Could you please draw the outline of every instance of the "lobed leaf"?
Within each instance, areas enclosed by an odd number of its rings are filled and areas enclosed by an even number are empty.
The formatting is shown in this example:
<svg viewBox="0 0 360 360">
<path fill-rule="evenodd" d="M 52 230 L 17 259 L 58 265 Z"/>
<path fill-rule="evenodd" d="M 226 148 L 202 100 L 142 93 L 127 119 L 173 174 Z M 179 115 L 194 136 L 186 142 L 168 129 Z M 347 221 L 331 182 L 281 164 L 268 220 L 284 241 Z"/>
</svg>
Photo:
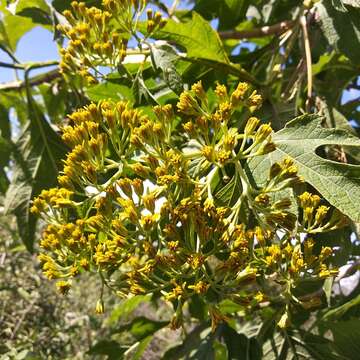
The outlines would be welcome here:
<svg viewBox="0 0 360 360">
<path fill-rule="evenodd" d="M 312 185 L 332 205 L 337 208 L 354 221 L 360 222 L 360 202 L 355 200 L 360 198 L 360 166 L 336 162 L 320 157 L 316 152 L 321 146 L 328 145 L 334 145 L 360 147 L 360 141 L 357 137 L 345 130 L 341 129 L 328 129 L 321 126 L 322 118 L 316 115 L 303 115 L 291 121 L 281 130 L 274 134 L 273 139 L 277 147 L 275 151 L 266 156 L 259 157 L 250 161 L 249 165 L 253 172 L 255 180 L 262 182 L 266 179 L 267 174 L 267 170 L 272 163 L 280 161 L 287 157 L 292 158 L 297 166 L 300 175 L 304 177 L 305 181 Z"/>
<path fill-rule="evenodd" d="M 228 64 L 229 60 L 225 50 L 217 32 L 212 28 L 208 22 L 195 12 L 193 12 L 191 20 L 184 23 L 180 24 L 172 20 L 170 20 L 164 28 L 156 32 L 155 38 L 165 40 L 173 42 L 185 48 L 189 58 L 204 59 L 218 62 Z"/>
<path fill-rule="evenodd" d="M 40 193 L 42 189 L 49 188 L 56 185 L 56 178 L 60 162 L 65 156 L 66 149 L 59 136 L 51 127 L 35 103 L 29 105 L 30 109 L 29 114 L 30 119 L 24 127 L 20 137 L 15 144 L 13 153 L 14 161 L 12 180 L 7 190 L 4 204 L 6 213 L 14 213 L 16 216 L 20 235 L 29 251 L 32 252 L 36 225 L 36 217 L 30 213 L 31 201 L 33 197 Z"/>
</svg>

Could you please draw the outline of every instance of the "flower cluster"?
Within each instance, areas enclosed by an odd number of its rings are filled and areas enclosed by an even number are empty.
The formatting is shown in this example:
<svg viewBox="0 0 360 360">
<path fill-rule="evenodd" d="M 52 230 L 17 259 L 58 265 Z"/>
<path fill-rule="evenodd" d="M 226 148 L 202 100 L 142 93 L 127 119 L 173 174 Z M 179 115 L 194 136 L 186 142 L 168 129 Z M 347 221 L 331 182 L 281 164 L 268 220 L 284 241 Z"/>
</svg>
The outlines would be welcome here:
<svg viewBox="0 0 360 360">
<path fill-rule="evenodd" d="M 72 11 L 66 9 L 63 14 L 67 21 L 67 24 L 61 24 L 56 28 L 69 40 L 67 48 L 61 49 L 61 55 L 62 59 L 60 66 L 62 73 L 67 75 L 74 74 L 78 74 L 90 84 L 96 82 L 97 77 L 101 75 L 99 66 L 115 68 L 119 66 L 129 52 L 127 48 L 128 42 L 131 38 L 135 38 L 140 46 L 148 36 L 158 29 L 162 28 L 166 25 L 166 21 L 160 12 L 153 13 L 150 8 L 147 12 L 147 30 L 145 33 L 145 38 L 140 39 L 137 32 L 138 20 L 141 15 L 145 10 L 147 4 L 146 0 L 103 0 L 103 9 L 95 7 L 87 8 L 85 3 L 74 1 L 71 3 Z"/>
<path fill-rule="evenodd" d="M 61 293 L 67 293 L 71 286 L 71 279 L 83 272 L 98 273 L 103 284 L 120 296 L 152 293 L 174 305 L 173 329 L 182 325 L 184 307 L 195 298 L 199 299 L 207 308 L 214 327 L 227 318 L 220 310 L 219 304 L 225 300 L 230 300 L 244 307 L 244 311 L 253 311 L 268 302 L 280 304 L 287 309 L 293 304 L 303 303 L 292 293 L 299 282 L 306 278 L 321 279 L 337 272 L 327 265 L 333 251 L 328 247 L 314 247 L 314 241 L 307 235 L 319 231 L 329 231 L 343 224 L 338 214 L 329 216 L 330 208 L 320 204 L 320 196 L 304 193 L 297 198 L 292 191 L 302 180 L 293 161 L 287 158 L 268 167 L 268 180 L 259 187 L 245 170 L 251 158 L 265 155 L 275 149 L 270 125 L 263 123 L 251 114 L 261 105 L 261 96 L 247 84 L 241 82 L 230 95 L 224 86 L 218 85 L 215 90 L 216 100 L 210 104 L 206 91 L 200 82 L 181 94 L 176 111 L 171 105 L 155 106 L 152 114 L 146 115 L 126 102 L 103 101 L 98 104 L 91 104 L 70 115 L 63 129 L 63 139 L 72 149 L 65 160 L 63 171 L 59 177 L 59 188 L 43 191 L 33 203 L 32 212 L 40 214 L 47 224 L 40 245 L 42 252 L 39 256 L 45 275 L 50 279 L 58 279 L 57 287 Z M 104 311 L 101 297 L 96 307 L 98 313 Z M 241 115 L 246 118 L 243 123 L 238 121 Z"/>
</svg>

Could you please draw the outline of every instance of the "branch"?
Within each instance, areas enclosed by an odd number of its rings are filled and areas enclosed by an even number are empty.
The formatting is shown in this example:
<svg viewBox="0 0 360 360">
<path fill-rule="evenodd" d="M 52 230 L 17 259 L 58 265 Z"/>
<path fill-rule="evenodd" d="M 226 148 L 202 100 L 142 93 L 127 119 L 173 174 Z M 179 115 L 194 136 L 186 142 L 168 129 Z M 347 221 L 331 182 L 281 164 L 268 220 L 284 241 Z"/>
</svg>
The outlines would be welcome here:
<svg viewBox="0 0 360 360">
<path fill-rule="evenodd" d="M 273 35 L 279 35 L 292 28 L 293 28 L 296 23 L 295 21 L 285 21 L 269 26 L 264 26 L 260 28 L 250 29 L 252 30 L 237 31 L 235 30 L 219 32 L 220 37 L 223 39 L 239 39 L 258 38 Z"/>
<path fill-rule="evenodd" d="M 7 63 L 3 62 L 0 61 L 0 67 L 15 69 L 22 69 L 23 71 L 24 67 L 24 66 L 20 64 Z"/>
<path fill-rule="evenodd" d="M 55 69 L 46 73 L 36 76 L 30 79 L 29 80 L 29 86 L 33 87 L 44 83 L 48 83 L 56 79 L 61 77 L 61 74 L 59 73 L 59 69 Z M 26 82 L 24 81 L 14 81 L 8 83 L 0 84 L 0 91 L 20 90 L 26 87 Z"/>
<path fill-rule="evenodd" d="M 15 63 L 20 63 L 19 61 L 9 49 L 4 45 L 0 44 L 0 49 L 6 53 Z"/>
<path fill-rule="evenodd" d="M 306 108 L 307 112 L 310 112 L 312 103 L 312 91 L 313 85 L 312 76 L 312 60 L 311 49 L 308 31 L 307 26 L 307 21 L 305 15 L 300 16 L 300 22 L 302 29 L 303 33 L 304 45 L 306 61 L 307 75 L 307 99 Z"/>
</svg>

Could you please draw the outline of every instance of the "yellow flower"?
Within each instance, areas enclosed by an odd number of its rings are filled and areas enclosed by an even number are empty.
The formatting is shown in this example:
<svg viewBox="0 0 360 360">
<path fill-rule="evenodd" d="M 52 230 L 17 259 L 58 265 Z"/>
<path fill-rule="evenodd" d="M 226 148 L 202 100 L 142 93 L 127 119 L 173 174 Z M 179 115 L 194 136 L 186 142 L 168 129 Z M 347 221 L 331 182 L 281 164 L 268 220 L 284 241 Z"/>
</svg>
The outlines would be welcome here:
<svg viewBox="0 0 360 360">
<path fill-rule="evenodd" d="M 104 307 L 104 303 L 102 299 L 99 299 L 96 304 L 95 310 L 96 314 L 103 314 L 105 310 Z"/>
<path fill-rule="evenodd" d="M 188 288 L 194 290 L 194 292 L 198 294 L 202 294 L 206 293 L 210 286 L 210 284 L 208 284 L 202 281 L 199 281 L 193 285 L 188 286 Z"/>
<path fill-rule="evenodd" d="M 68 281 L 61 281 L 63 280 L 56 282 L 56 286 L 59 292 L 64 295 L 68 293 L 71 287 L 71 283 Z"/>
</svg>

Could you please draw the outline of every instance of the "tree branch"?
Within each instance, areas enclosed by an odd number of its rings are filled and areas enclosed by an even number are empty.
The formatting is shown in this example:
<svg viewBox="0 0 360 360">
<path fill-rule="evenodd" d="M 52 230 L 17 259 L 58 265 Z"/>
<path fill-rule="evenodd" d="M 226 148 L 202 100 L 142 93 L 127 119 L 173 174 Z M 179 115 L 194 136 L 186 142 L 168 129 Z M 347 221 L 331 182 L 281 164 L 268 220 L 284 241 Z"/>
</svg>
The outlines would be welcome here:
<svg viewBox="0 0 360 360">
<path fill-rule="evenodd" d="M 307 74 L 307 97 L 306 108 L 307 112 L 310 112 L 312 103 L 312 90 L 313 86 L 312 75 L 312 60 L 311 49 L 308 31 L 307 26 L 307 20 L 305 15 L 300 16 L 300 22 L 302 29 L 303 32 L 304 46 L 306 62 Z"/>
<path fill-rule="evenodd" d="M 223 39 L 241 39 L 256 38 L 268 36 L 273 35 L 279 35 L 292 28 L 293 28 L 296 22 L 294 21 L 284 21 L 270 26 L 266 26 L 249 30 L 239 31 L 234 30 L 228 31 L 219 32 L 220 37 Z"/>
<path fill-rule="evenodd" d="M 48 83 L 56 79 L 61 77 L 61 74 L 59 73 L 59 69 L 55 69 L 53 70 L 48 72 L 34 77 L 30 79 L 29 80 L 29 84 L 31 87 L 39 85 L 44 83 Z M 0 91 L 20 90 L 26 87 L 26 82 L 24 81 L 14 81 L 8 83 L 0 84 Z"/>
<path fill-rule="evenodd" d="M 9 49 L 4 45 L 0 44 L 0 49 L 6 53 L 15 63 L 20 63 L 19 61 Z"/>
<path fill-rule="evenodd" d="M 8 68 L 13 69 L 19 69 L 23 70 L 24 68 L 24 66 L 20 64 L 7 63 L 0 61 L 0 67 Z"/>
</svg>

